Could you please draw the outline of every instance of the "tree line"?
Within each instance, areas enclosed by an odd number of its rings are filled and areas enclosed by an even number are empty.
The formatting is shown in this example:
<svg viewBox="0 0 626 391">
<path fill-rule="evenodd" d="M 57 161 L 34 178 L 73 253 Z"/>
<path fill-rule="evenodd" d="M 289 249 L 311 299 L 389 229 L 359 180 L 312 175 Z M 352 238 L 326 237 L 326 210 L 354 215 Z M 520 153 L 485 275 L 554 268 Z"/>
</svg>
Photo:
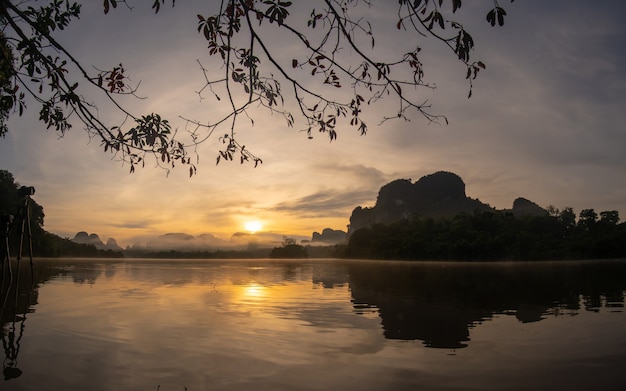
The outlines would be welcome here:
<svg viewBox="0 0 626 391">
<path fill-rule="evenodd" d="M 457 214 L 454 218 L 439 219 L 414 217 L 386 225 L 376 224 L 354 231 L 341 255 L 350 258 L 417 260 L 494 260 L 560 260 L 626 258 L 626 223 L 619 223 L 619 213 L 615 211 L 596 212 L 592 209 L 583 209 L 577 217 L 572 208 L 566 208 L 561 211 L 549 206 L 547 214 L 516 216 L 512 213 L 495 211 Z"/>
</svg>

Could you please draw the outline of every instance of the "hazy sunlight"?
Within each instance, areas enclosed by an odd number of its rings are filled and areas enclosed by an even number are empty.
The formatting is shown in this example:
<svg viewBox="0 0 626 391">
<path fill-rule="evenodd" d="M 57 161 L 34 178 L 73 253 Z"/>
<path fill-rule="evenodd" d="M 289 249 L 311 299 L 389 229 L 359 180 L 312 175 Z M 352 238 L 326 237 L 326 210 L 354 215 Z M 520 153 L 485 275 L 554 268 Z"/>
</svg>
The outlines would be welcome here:
<svg viewBox="0 0 626 391">
<path fill-rule="evenodd" d="M 251 233 L 254 233 L 259 231 L 262 229 L 262 225 L 261 222 L 257 221 L 249 221 L 245 223 L 245 229 Z"/>
</svg>

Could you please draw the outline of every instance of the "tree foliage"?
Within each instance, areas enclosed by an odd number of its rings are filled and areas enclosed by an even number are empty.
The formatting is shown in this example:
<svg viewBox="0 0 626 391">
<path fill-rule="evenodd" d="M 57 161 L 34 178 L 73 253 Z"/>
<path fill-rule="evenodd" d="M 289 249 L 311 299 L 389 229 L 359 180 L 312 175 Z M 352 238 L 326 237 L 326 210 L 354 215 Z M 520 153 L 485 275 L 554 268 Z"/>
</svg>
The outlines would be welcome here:
<svg viewBox="0 0 626 391">
<path fill-rule="evenodd" d="M 269 254 L 270 258 L 308 258 L 308 253 L 307 249 L 303 246 L 297 244 L 295 239 L 289 237 L 285 237 L 283 243 L 283 247 L 275 247 L 271 250 Z"/>
<path fill-rule="evenodd" d="M 199 64 L 205 83 L 199 90 L 201 100 L 209 96 L 227 106 L 227 113 L 204 123 L 180 116 L 186 123 L 184 135 L 173 131 L 169 122 L 156 113 L 141 114 L 131 113 L 118 101 L 119 95 L 136 94 L 136 88 L 129 83 L 128 72 L 121 63 L 106 70 L 87 68 L 54 38 L 56 33 L 69 27 L 80 14 L 81 4 L 67 0 L 51 0 L 45 4 L 39 2 L 2 0 L 0 12 L 2 60 L 0 72 L 0 132 L 7 133 L 4 120 L 15 111 L 22 115 L 28 94 L 39 107 L 39 120 L 62 135 L 69 130 L 76 118 L 91 137 L 99 141 L 103 149 L 130 165 L 131 172 L 138 166 L 143 166 L 147 156 L 154 156 L 159 164 L 168 170 L 178 164 L 187 166 L 191 176 L 196 172 L 196 146 L 217 134 L 223 146 L 217 156 L 217 163 L 223 160 L 262 163 L 260 159 L 239 142 L 236 131 L 248 125 L 240 123 L 242 118 L 254 125 L 253 111 L 260 108 L 283 118 L 287 127 L 297 127 L 311 137 L 316 133 L 323 133 L 333 140 L 337 138 L 339 128 L 349 125 L 364 136 L 369 128 L 362 115 L 369 106 L 385 98 L 397 103 L 391 112 L 383 115 L 382 122 L 398 118 L 407 120 L 416 115 L 430 122 L 448 121 L 445 116 L 433 113 L 422 93 L 423 89 L 434 89 L 435 85 L 426 81 L 421 42 L 428 38 L 440 43 L 464 66 L 470 97 L 473 81 L 487 65 L 471 56 L 475 43 L 471 33 L 454 18 L 462 9 L 463 0 L 400 0 L 393 6 L 386 2 L 375 7 L 369 0 L 320 0 L 303 5 L 281 0 L 224 0 L 207 3 L 213 12 L 197 15 L 197 30 L 206 43 L 211 65 Z M 407 42 L 414 42 L 413 48 L 392 59 L 375 45 L 381 31 L 375 31 L 367 16 L 369 11 L 395 16 L 395 24 L 382 27 L 397 30 Z M 122 123 L 112 124 L 101 119 L 91 97 L 83 96 L 83 85 L 94 87 L 117 107 L 126 119 Z M 486 21 L 493 26 L 503 26 L 506 11 L 494 0 L 492 6 L 486 5 Z M 133 7 L 130 0 L 104 0 L 103 7 L 105 15 L 122 5 Z M 166 0 L 153 0 L 153 12 L 161 12 Z M 282 42 L 289 43 L 294 50 L 286 55 Z M 278 32 L 282 43 L 271 42 Z M 284 105 L 287 99 L 296 105 Z"/>
<path fill-rule="evenodd" d="M 388 225 L 377 224 L 354 231 L 345 250 L 345 256 L 355 258 L 396 259 L 495 260 L 542 260 L 622 258 L 626 257 L 626 223 L 619 223 L 618 211 L 605 211 L 600 213 L 601 217 L 598 221 L 596 212 L 592 209 L 582 210 L 577 221 L 572 209 L 566 207 L 562 212 L 554 208 L 552 213 L 541 216 L 526 215 L 520 217 L 504 212 L 478 212 L 474 214 L 462 213 L 453 218 L 440 220 L 415 218 L 402 220 Z"/>
</svg>

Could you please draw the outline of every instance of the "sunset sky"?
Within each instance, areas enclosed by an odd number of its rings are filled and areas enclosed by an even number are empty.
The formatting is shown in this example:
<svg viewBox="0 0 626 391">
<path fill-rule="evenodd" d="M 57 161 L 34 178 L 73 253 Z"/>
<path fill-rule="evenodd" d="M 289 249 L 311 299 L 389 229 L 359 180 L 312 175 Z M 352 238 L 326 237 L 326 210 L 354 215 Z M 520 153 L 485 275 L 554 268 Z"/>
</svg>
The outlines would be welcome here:
<svg viewBox="0 0 626 391">
<path fill-rule="evenodd" d="M 397 178 L 417 179 L 441 170 L 457 173 L 465 182 L 467 195 L 498 208 L 511 208 L 514 198 L 525 197 L 542 206 L 573 207 L 576 213 L 585 208 L 619 211 L 623 220 L 626 216 L 626 4 L 621 0 L 594 2 L 579 0 L 537 0 L 499 1 L 508 13 L 504 26 L 493 28 L 484 20 L 492 1 L 464 1 L 461 14 L 477 45 L 473 56 L 488 65 L 475 80 L 472 99 L 467 99 L 468 89 L 463 68 L 449 52 L 436 49 L 423 53 L 426 77 L 439 88 L 423 92 L 437 114 L 446 115 L 450 124 L 431 124 L 418 116 L 377 125 L 391 106 L 378 105 L 367 113 L 370 130 L 365 137 L 352 128 L 339 129 L 338 139 L 331 143 L 324 134 L 309 140 L 297 127 L 288 129 L 283 119 L 258 112 L 253 127 L 244 122 L 238 132 L 239 140 L 264 160 L 259 166 L 215 162 L 219 144 L 215 135 L 199 148 L 198 174 L 190 178 L 186 169 L 174 170 L 168 175 L 150 164 L 130 175 L 127 168 L 102 151 L 97 140 L 90 141 L 78 122 L 63 139 L 37 121 L 37 105 L 25 116 L 12 118 L 8 135 L 0 141 L 0 168 L 10 171 L 20 184 L 36 187 L 35 200 L 45 208 L 45 229 L 64 237 L 73 237 L 78 230 L 97 234 L 104 240 L 113 236 L 123 247 L 167 232 L 183 232 L 193 235 L 210 233 L 227 241 L 234 232 L 246 232 L 246 223 L 258 221 L 262 232 L 306 238 L 326 227 L 345 230 L 355 206 L 373 206 L 380 187 Z M 131 12 L 123 6 L 104 16 L 101 2 L 84 1 L 82 17 L 57 37 L 85 66 L 106 69 L 122 62 L 134 82 L 141 82 L 139 94 L 147 99 L 124 101 L 138 113 L 158 112 L 171 121 L 174 128 L 185 127 L 178 115 L 208 121 L 221 104 L 208 97 L 201 102 L 196 92 L 204 83 L 197 60 L 207 66 L 211 64 L 203 38 L 196 32 L 197 14 L 213 14 L 216 1 L 179 1 L 155 15 L 139 0 Z M 371 13 L 378 46 L 398 57 L 406 49 L 395 43 L 396 0 L 387 14 Z M 417 37 L 414 45 L 430 46 Z M 101 118 L 109 113 L 103 108 Z"/>
</svg>

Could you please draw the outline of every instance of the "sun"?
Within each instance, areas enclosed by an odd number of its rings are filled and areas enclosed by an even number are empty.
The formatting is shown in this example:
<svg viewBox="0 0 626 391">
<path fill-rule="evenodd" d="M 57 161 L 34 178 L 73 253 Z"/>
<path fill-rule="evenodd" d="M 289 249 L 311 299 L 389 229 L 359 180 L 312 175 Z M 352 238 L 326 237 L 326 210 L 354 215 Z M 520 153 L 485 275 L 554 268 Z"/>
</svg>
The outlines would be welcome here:
<svg viewBox="0 0 626 391">
<path fill-rule="evenodd" d="M 261 230 L 262 229 L 262 225 L 261 222 L 257 221 L 249 221 L 244 224 L 246 230 L 251 233 L 255 233 Z"/>
</svg>

